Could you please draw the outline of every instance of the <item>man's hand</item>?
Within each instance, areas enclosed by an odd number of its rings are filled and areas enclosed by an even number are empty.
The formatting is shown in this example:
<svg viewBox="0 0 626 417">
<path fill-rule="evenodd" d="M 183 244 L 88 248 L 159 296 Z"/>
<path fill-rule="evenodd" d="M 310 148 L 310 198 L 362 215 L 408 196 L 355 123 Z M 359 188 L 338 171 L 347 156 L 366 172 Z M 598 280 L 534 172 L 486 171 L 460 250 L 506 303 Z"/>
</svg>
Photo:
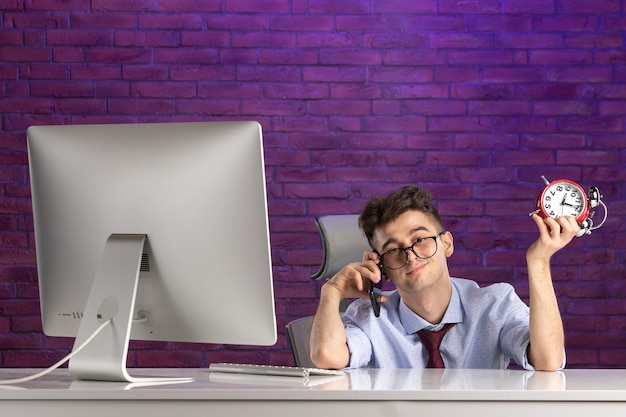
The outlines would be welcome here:
<svg viewBox="0 0 626 417">
<path fill-rule="evenodd" d="M 348 264 L 323 285 L 326 287 L 331 287 L 336 289 L 341 298 L 365 298 L 369 297 L 368 291 L 370 283 L 378 283 L 382 278 L 382 274 L 378 264 L 378 256 L 375 252 L 365 251 L 362 262 Z"/>
<path fill-rule="evenodd" d="M 540 236 L 530 247 L 527 252 L 527 261 L 534 261 L 549 260 L 552 255 L 565 246 L 574 238 L 580 227 L 572 216 L 566 216 L 555 218 L 549 217 L 544 219 L 535 213 L 532 217 L 536 224 L 539 230 Z"/>
</svg>

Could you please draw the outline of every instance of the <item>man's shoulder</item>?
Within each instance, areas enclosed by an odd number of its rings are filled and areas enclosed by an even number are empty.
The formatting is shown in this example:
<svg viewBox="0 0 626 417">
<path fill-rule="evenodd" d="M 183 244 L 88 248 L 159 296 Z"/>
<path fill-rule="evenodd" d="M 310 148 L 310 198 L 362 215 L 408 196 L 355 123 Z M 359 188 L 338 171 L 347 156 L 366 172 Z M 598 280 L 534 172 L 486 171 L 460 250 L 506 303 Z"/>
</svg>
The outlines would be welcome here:
<svg viewBox="0 0 626 417">
<path fill-rule="evenodd" d="M 496 311 L 501 312 L 508 311 L 514 305 L 523 306 L 521 300 L 516 293 L 514 288 L 511 284 L 503 282 L 495 283 L 481 287 L 475 281 L 464 279 L 454 279 L 453 284 L 458 292 L 458 298 L 464 312 L 473 316 L 480 312 L 481 315 L 490 311 Z"/>
<path fill-rule="evenodd" d="M 481 286 L 475 281 L 463 278 L 450 278 L 453 285 L 461 295 L 466 294 L 471 294 L 475 295 L 482 294 L 486 295 L 491 294 L 500 294 L 512 292 L 515 292 L 514 287 L 510 284 L 505 282 L 493 283 L 485 286 Z"/>
</svg>

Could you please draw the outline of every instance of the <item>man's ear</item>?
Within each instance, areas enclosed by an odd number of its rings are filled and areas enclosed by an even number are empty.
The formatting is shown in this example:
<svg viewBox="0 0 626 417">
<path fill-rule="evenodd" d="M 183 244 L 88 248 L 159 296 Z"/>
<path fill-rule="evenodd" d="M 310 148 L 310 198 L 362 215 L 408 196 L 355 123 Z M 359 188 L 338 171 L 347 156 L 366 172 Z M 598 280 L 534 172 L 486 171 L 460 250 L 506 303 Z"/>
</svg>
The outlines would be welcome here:
<svg viewBox="0 0 626 417">
<path fill-rule="evenodd" d="M 454 245 L 453 238 L 452 234 L 448 231 L 441 235 L 441 239 L 443 243 L 445 249 L 445 253 L 446 257 L 450 257 L 453 254 L 454 250 Z"/>
</svg>

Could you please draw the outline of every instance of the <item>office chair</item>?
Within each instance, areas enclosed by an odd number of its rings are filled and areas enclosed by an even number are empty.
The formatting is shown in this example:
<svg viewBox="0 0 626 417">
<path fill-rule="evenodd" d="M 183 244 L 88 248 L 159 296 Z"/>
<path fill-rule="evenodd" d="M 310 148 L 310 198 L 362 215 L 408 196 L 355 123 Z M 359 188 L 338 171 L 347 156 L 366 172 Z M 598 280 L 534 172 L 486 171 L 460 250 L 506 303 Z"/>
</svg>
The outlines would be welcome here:
<svg viewBox="0 0 626 417">
<path fill-rule="evenodd" d="M 364 251 L 371 249 L 364 235 L 358 226 L 358 215 L 327 215 L 316 218 L 316 224 L 321 237 L 323 248 L 323 259 L 319 270 L 310 277 L 317 280 L 329 279 L 348 263 L 359 262 L 362 260 Z"/>
<path fill-rule="evenodd" d="M 296 366 L 301 367 L 315 367 L 310 358 L 310 353 L 309 338 L 314 315 L 313 317 L 312 315 L 296 319 L 286 324 L 286 327 L 294 360 Z"/>
<path fill-rule="evenodd" d="M 323 249 L 323 258 L 319 270 L 311 276 L 312 279 L 321 280 L 328 280 L 347 264 L 361 261 L 365 250 L 371 250 L 367 240 L 358 226 L 358 215 L 327 215 L 316 218 L 316 224 L 321 237 Z M 307 316 L 290 321 L 286 326 L 294 359 L 296 366 L 309 367 L 315 367 L 310 358 L 309 339 L 313 316 Z M 347 305 L 346 300 L 343 300 L 339 311 L 344 311 Z"/>
</svg>

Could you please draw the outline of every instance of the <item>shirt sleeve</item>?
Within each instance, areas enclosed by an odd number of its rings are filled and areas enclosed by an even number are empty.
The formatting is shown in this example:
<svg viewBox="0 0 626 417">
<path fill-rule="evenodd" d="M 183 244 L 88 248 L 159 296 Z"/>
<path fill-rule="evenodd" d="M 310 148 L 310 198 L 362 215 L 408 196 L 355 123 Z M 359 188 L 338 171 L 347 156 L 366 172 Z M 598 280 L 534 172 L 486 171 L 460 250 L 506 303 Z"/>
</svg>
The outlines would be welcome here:
<svg viewBox="0 0 626 417">
<path fill-rule="evenodd" d="M 371 362 L 372 354 L 372 348 L 370 339 L 360 327 L 355 323 L 363 324 L 363 320 L 366 320 L 369 315 L 366 309 L 360 308 L 360 300 L 356 300 L 348 306 L 342 317 L 346 333 L 348 347 L 350 354 L 349 368 L 357 368 L 366 366 Z"/>
<path fill-rule="evenodd" d="M 506 306 L 506 319 L 503 325 L 501 335 L 501 342 L 502 350 L 520 366 L 527 370 L 534 370 L 528 359 L 528 347 L 530 343 L 529 312 L 529 308 L 519 297 L 515 292 L 512 286 L 505 284 L 501 284 L 505 289 L 502 299 L 505 301 L 502 306 Z M 560 369 L 564 368 L 566 364 L 565 351 Z"/>
</svg>

